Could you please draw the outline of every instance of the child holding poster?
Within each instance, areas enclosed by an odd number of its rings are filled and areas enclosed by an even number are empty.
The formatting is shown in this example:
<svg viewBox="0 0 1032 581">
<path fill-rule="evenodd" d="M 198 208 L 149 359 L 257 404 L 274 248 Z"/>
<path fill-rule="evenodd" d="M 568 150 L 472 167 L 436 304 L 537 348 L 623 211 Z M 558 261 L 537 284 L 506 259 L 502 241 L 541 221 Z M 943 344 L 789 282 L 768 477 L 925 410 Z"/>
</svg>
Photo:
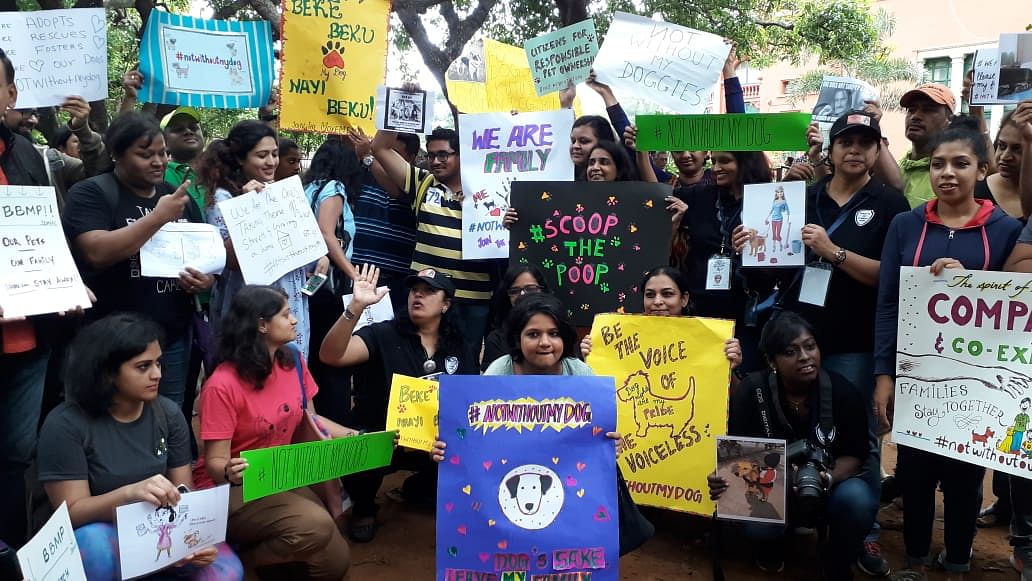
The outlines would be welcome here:
<svg viewBox="0 0 1032 581">
<path fill-rule="evenodd" d="M 976 183 L 985 179 L 989 162 L 986 142 L 973 118 L 961 116 L 932 141 L 930 175 L 934 199 L 894 218 L 889 230 L 881 260 L 876 325 L 875 365 L 877 384 L 874 398 L 880 429 L 886 432 L 891 426 L 896 371 L 898 302 L 901 291 L 899 272 L 900 266 L 928 267 L 935 276 L 947 269 L 1001 270 L 1021 231 L 1020 223 L 986 200 L 974 199 Z M 945 519 L 945 548 L 936 559 L 954 579 L 962 579 L 970 567 L 971 551 L 980 504 L 984 468 L 954 458 L 900 445 L 899 460 L 904 500 L 904 534 L 907 568 L 919 579 L 930 564 L 935 489 L 940 485 L 950 510 Z"/>
</svg>

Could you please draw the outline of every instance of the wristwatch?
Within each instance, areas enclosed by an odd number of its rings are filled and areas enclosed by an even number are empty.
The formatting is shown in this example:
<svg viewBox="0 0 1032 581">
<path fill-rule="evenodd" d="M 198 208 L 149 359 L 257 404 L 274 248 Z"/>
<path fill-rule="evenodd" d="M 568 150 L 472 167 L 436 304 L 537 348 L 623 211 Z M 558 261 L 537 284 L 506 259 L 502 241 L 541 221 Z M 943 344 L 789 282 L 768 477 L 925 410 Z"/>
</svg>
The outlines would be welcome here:
<svg viewBox="0 0 1032 581">
<path fill-rule="evenodd" d="M 375 160 L 374 156 L 370 154 L 363 157 L 362 160 L 363 165 L 368 168 L 372 165 Z"/>
<path fill-rule="evenodd" d="M 343 316 L 345 320 L 355 320 L 357 315 L 350 310 L 350 305 L 344 309 Z"/>
<path fill-rule="evenodd" d="M 839 247 L 837 251 L 835 252 L 834 257 L 834 264 L 837 266 L 842 264 L 846 259 L 847 255 L 847 251 L 843 248 Z"/>
</svg>

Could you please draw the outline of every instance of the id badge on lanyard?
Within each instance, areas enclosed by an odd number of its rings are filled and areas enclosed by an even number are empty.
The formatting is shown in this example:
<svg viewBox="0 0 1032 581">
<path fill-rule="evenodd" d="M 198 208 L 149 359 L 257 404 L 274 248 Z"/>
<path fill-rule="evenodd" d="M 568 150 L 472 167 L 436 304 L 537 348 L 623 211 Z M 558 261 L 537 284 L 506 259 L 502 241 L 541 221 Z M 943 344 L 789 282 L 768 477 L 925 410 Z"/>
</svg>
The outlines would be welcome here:
<svg viewBox="0 0 1032 581">
<path fill-rule="evenodd" d="M 834 269 L 833 265 L 823 262 L 815 262 L 806 266 L 803 273 L 798 300 L 801 302 L 823 307 L 825 303 L 831 279 Z"/>
<path fill-rule="evenodd" d="M 729 290 L 730 286 L 732 269 L 732 261 L 730 257 L 722 254 L 715 254 L 708 259 L 707 264 L 706 283 L 705 290 Z"/>
</svg>

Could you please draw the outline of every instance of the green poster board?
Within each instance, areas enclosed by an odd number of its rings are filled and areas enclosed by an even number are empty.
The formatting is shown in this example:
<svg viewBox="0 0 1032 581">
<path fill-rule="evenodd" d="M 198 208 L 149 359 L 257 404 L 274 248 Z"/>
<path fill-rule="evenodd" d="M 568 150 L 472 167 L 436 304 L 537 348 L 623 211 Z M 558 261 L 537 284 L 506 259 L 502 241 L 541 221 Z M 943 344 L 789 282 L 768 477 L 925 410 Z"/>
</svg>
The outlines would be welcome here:
<svg viewBox="0 0 1032 581">
<path fill-rule="evenodd" d="M 693 115 L 638 115 L 635 120 L 638 130 L 636 147 L 643 151 L 695 151 L 706 150 L 729 151 L 804 151 L 809 148 L 805 134 L 811 121 L 811 113 L 788 113 L 777 113 Z"/>
<path fill-rule="evenodd" d="M 296 489 L 342 476 L 388 465 L 393 455 L 395 432 L 376 432 L 351 437 L 295 444 L 245 451 L 240 454 L 248 463 L 248 468 L 243 473 L 243 500 L 247 502 L 281 492 Z"/>
</svg>

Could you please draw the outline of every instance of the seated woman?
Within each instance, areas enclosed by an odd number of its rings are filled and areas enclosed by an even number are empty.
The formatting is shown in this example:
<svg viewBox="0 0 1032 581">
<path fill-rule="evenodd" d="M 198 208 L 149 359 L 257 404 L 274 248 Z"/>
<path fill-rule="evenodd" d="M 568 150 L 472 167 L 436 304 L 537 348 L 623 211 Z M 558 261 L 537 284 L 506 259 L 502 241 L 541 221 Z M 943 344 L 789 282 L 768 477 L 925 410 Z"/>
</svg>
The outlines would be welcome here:
<svg viewBox="0 0 1032 581">
<path fill-rule="evenodd" d="M 509 347 L 506 341 L 504 331 L 504 324 L 515 302 L 523 296 L 542 292 L 546 293 L 550 292 L 543 273 L 537 266 L 526 264 L 515 264 L 510 266 L 503 276 L 492 298 L 491 307 L 492 328 L 486 336 L 481 364 L 481 371 L 485 370 L 493 361 L 509 352 Z"/>
<path fill-rule="evenodd" d="M 732 391 L 729 411 L 728 434 L 733 436 L 787 439 L 790 450 L 795 442 L 807 441 L 828 462 L 818 466 L 823 492 L 817 505 L 807 505 L 789 491 L 787 522 L 795 526 L 814 526 L 819 519 L 829 526 L 828 548 L 822 552 L 823 575 L 828 579 L 852 579 L 851 570 L 877 512 L 878 500 L 860 474 L 860 469 L 869 454 L 867 409 L 857 388 L 840 376 L 821 370 L 821 354 L 810 324 L 797 314 L 785 311 L 775 316 L 764 326 L 760 339 L 760 347 L 769 368 L 750 374 Z M 768 572 L 780 572 L 784 567 L 782 543 L 785 526 L 749 524 L 745 533 L 755 542 L 757 567 Z M 714 473 L 709 476 L 710 498 L 717 499 L 728 489 L 728 483 Z M 800 467 L 806 464 L 808 455 L 799 458 L 789 457 L 790 482 L 796 482 Z M 831 400 L 831 418 L 821 418 L 829 395 Z M 821 426 L 829 421 L 833 429 Z"/>
<path fill-rule="evenodd" d="M 463 342 L 451 305 L 456 289 L 449 275 L 428 268 L 408 277 L 405 282 L 410 289 L 407 308 L 397 312 L 396 319 L 373 324 L 354 332 L 358 316 L 369 306 L 382 300 L 388 291 L 377 289 L 379 269 L 367 264 L 361 267 L 355 280 L 352 300 L 325 338 L 320 349 L 320 361 L 332 367 L 358 367 L 355 371 L 355 402 L 353 412 L 358 426 L 369 431 L 385 429 L 391 383 L 394 374 L 434 379 L 442 374 L 477 375 L 478 371 L 477 355 Z M 418 471 L 407 479 L 399 493 L 405 500 L 432 504 L 436 493 L 436 467 L 427 463 L 425 454 L 411 454 L 398 451 L 389 468 L 364 472 L 347 478 L 346 487 L 354 503 L 349 535 L 354 542 L 369 542 L 375 536 L 377 507 L 374 500 L 388 470 L 413 469 Z"/>
<path fill-rule="evenodd" d="M 67 400 L 49 414 L 40 433 L 38 460 L 39 478 L 53 508 L 66 501 L 88 579 L 119 579 L 119 560 L 117 534 L 113 521 L 116 506 L 143 501 L 159 506 L 179 504 L 179 486 L 192 487 L 189 428 L 177 404 L 157 393 L 161 377 L 161 327 L 138 315 L 124 313 L 107 316 L 83 329 L 70 346 L 66 374 Z M 244 578 L 241 563 L 228 547 L 223 544 L 197 551 L 176 564 L 193 580 L 231 580 Z"/>
<path fill-rule="evenodd" d="M 240 452 L 289 444 L 299 424 L 304 420 L 302 389 L 310 410 L 314 410 L 310 399 L 319 391 L 294 343 L 298 321 L 291 312 L 286 293 L 276 286 L 245 286 L 236 293 L 224 318 L 219 343 L 220 363 L 206 382 L 200 397 L 200 434 L 204 444 L 204 456 L 198 461 L 194 475 L 200 487 L 231 483 L 227 540 L 238 547 L 249 576 L 300 568 L 303 579 L 341 580 L 350 566 L 349 548 L 339 531 L 328 507 L 310 488 L 295 489 L 243 503 L 241 483 L 247 465 Z M 333 438 L 354 435 L 354 431 L 321 417 L 322 425 Z"/>
</svg>

